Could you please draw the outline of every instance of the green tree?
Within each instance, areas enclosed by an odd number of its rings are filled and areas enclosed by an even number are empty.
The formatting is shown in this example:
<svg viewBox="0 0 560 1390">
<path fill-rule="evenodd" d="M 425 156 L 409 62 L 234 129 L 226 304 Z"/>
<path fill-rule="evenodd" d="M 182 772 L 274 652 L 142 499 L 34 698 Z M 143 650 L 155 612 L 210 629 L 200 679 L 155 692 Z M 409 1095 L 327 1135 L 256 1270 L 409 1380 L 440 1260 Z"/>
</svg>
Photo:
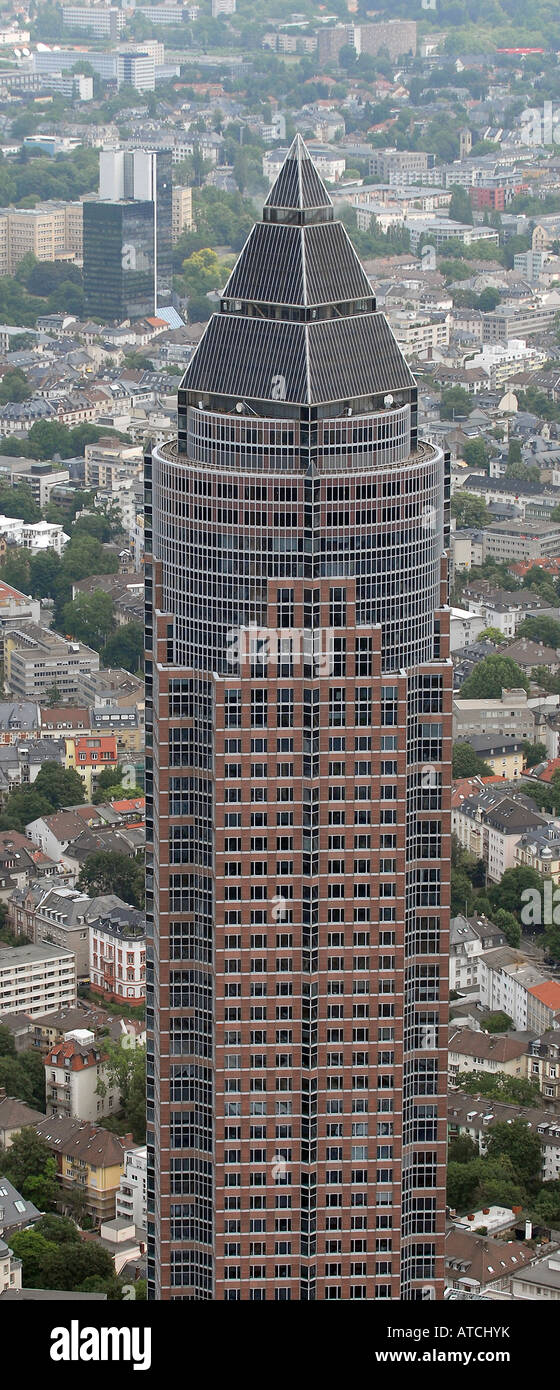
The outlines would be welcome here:
<svg viewBox="0 0 560 1390">
<path fill-rule="evenodd" d="M 16 1050 L 14 1038 L 10 1030 L 6 1024 L 0 1023 L 0 1058 L 16 1056 Z"/>
<path fill-rule="evenodd" d="M 488 467 L 488 447 L 484 440 L 480 438 L 467 440 L 463 445 L 461 451 L 463 459 L 468 467 L 486 472 Z"/>
<path fill-rule="evenodd" d="M 516 949 L 521 945 L 521 929 L 518 921 L 514 914 L 502 908 L 495 911 L 491 908 L 494 923 L 504 934 L 509 945 Z"/>
<path fill-rule="evenodd" d="M 95 650 L 100 651 L 115 627 L 113 602 L 109 595 L 100 590 L 90 593 L 78 593 L 75 599 L 66 604 L 63 609 L 63 630 L 74 638 L 90 646 Z"/>
<path fill-rule="evenodd" d="M 522 1105 L 533 1106 L 540 1103 L 540 1093 L 537 1085 L 523 1078 L 512 1077 L 503 1072 L 487 1073 L 477 1068 L 472 1071 L 460 1073 L 456 1081 L 460 1088 L 468 1094 L 482 1096 L 486 1099 L 502 1100 L 507 1103 Z"/>
<path fill-rule="evenodd" d="M 7 370 L 0 378 L 0 407 L 10 402 L 21 402 L 29 399 L 32 394 L 32 389 L 23 371 L 17 367 Z"/>
<path fill-rule="evenodd" d="M 118 1089 L 126 1127 L 130 1128 L 137 1143 L 144 1143 L 146 1120 L 146 1064 L 145 1049 L 138 1046 L 134 1048 L 124 1048 L 118 1043 L 107 1042 L 108 1061 L 106 1065 L 111 1084 Z"/>
<path fill-rule="evenodd" d="M 442 420 L 453 420 L 457 416 L 463 416 L 468 415 L 472 407 L 471 397 L 467 391 L 460 387 L 452 387 L 442 391 L 440 410 L 440 415 Z"/>
<path fill-rule="evenodd" d="M 53 1204 L 56 1198 L 56 1165 L 45 1140 L 31 1127 L 26 1127 L 13 1136 L 10 1146 L 0 1157 L 0 1166 L 2 1173 L 26 1199 L 35 1202 L 38 1194 L 42 1199 L 37 1205 L 44 1208 Z"/>
<path fill-rule="evenodd" d="M 454 778 L 477 776 L 484 777 L 492 775 L 492 768 L 479 757 L 468 741 L 459 741 L 453 744 L 453 757 L 452 774 Z"/>
<path fill-rule="evenodd" d="M 527 889 L 534 889 L 541 895 L 543 890 L 543 881 L 537 871 L 529 866 L 522 865 L 517 867 L 506 870 L 499 884 L 495 884 L 488 888 L 487 892 L 490 903 L 495 911 L 504 910 L 511 913 L 520 921 L 525 901 L 522 896 Z"/>
<path fill-rule="evenodd" d="M 8 517 L 19 518 L 28 523 L 34 523 L 40 520 L 40 509 L 33 496 L 31 489 L 28 484 L 20 483 L 15 486 L 5 483 L 0 483 L 0 513 Z"/>
<path fill-rule="evenodd" d="M 547 1182 L 535 1198 L 533 1212 L 534 1218 L 542 1224 L 556 1227 L 560 1221 L 560 1180 Z"/>
<path fill-rule="evenodd" d="M 56 1244 L 34 1229 L 29 1229 L 17 1232 L 10 1236 L 10 1246 L 15 1257 L 22 1261 L 22 1281 L 23 1287 L 38 1288 L 45 1287 L 42 1283 L 44 1262 L 48 1255 L 56 1252 Z"/>
<path fill-rule="evenodd" d="M 478 299 L 478 308 L 483 312 L 492 312 L 501 301 L 501 295 L 499 290 L 491 286 L 487 286 L 481 293 Z"/>
<path fill-rule="evenodd" d="M 484 1027 L 487 1032 L 493 1034 L 497 1034 L 506 1032 L 513 1027 L 513 1019 L 503 1011 L 498 1011 L 484 1017 Z"/>
<path fill-rule="evenodd" d="M 504 635 L 500 629 L 495 627 L 489 626 L 481 631 L 478 638 L 478 641 L 489 641 L 495 644 L 502 644 L 505 640 Z"/>
<path fill-rule="evenodd" d="M 131 622 L 118 628 L 108 639 L 101 653 L 101 659 L 104 667 L 120 667 L 134 674 L 142 670 L 143 664 L 144 642 L 144 633 L 142 624 Z"/>
<path fill-rule="evenodd" d="M 75 1223 L 69 1218 L 53 1213 L 47 1213 L 36 1223 L 33 1229 L 40 1234 L 47 1240 L 53 1242 L 57 1245 L 62 1245 L 69 1242 L 80 1242 L 81 1238 Z"/>
<path fill-rule="evenodd" d="M 517 631 L 517 636 L 526 638 L 537 643 L 541 643 L 554 649 L 560 648 L 560 623 L 553 619 L 545 617 L 536 616 L 523 619 Z"/>
<path fill-rule="evenodd" d="M 543 1155 L 540 1138 L 522 1119 L 515 1119 L 513 1123 L 499 1122 L 492 1127 L 487 1146 L 488 1157 L 492 1159 L 504 1156 L 510 1159 L 515 1173 L 525 1186 L 539 1180 L 542 1170 Z"/>
<path fill-rule="evenodd" d="M 78 886 L 93 896 L 99 896 L 110 893 L 115 894 L 131 905 L 141 908 L 144 904 L 144 866 L 136 860 L 118 852 L 99 851 L 88 856 L 81 869 L 78 880 Z"/>
<path fill-rule="evenodd" d="M 449 1161 L 447 1169 L 447 1200 L 450 1207 L 461 1212 L 466 1208 L 471 1207 L 478 1185 L 478 1162 L 466 1162 Z"/>
<path fill-rule="evenodd" d="M 466 188 L 460 185 L 454 185 L 452 192 L 448 212 L 449 219 L 463 224 L 472 225 L 474 220 L 472 206 L 469 195 Z"/>
<path fill-rule="evenodd" d="M 16 830 L 24 834 L 26 825 L 34 820 L 52 813 L 53 808 L 50 802 L 42 795 L 36 792 L 34 786 L 21 786 L 10 793 L 0 816 L 0 830 Z"/>
<path fill-rule="evenodd" d="M 489 524 L 491 515 L 483 499 L 466 492 L 458 491 L 451 500 L 451 514 L 456 519 L 457 527 L 473 527 L 482 528 Z"/>
<path fill-rule="evenodd" d="M 3 582 L 26 594 L 30 592 L 30 553 L 22 549 L 14 549 L 13 552 L 9 551 L 6 555 L 0 568 L 0 576 Z"/>
<path fill-rule="evenodd" d="M 529 682 L 515 662 L 506 656 L 498 654 L 491 654 L 478 663 L 474 670 L 461 687 L 460 699 L 500 698 L 503 689 L 522 688 L 529 692 Z"/>
<path fill-rule="evenodd" d="M 508 462 L 509 464 L 523 461 L 522 460 L 522 453 L 521 444 L 519 440 L 515 438 L 510 438 L 508 445 Z"/>
<path fill-rule="evenodd" d="M 61 560 L 54 550 L 50 549 L 30 557 L 29 568 L 30 572 L 29 577 L 30 591 L 33 597 L 45 598 L 49 597 L 54 599 L 56 595 L 56 588 L 61 568 Z"/>
<path fill-rule="evenodd" d="M 456 1163 L 468 1163 L 476 1160 L 479 1156 L 479 1149 L 477 1144 L 467 1135 L 452 1135 L 449 1141 L 448 1152 L 448 1161 Z"/>
<path fill-rule="evenodd" d="M 42 767 L 33 785 L 36 791 L 49 801 L 53 811 L 59 810 L 63 806 L 84 804 L 85 799 L 83 784 L 79 774 L 73 769 L 65 769 L 60 764 L 53 762 L 45 762 Z"/>
<path fill-rule="evenodd" d="M 547 759 L 547 750 L 545 745 L 537 742 L 533 743 L 528 740 L 524 740 L 522 744 L 526 767 L 531 769 Z"/>
</svg>

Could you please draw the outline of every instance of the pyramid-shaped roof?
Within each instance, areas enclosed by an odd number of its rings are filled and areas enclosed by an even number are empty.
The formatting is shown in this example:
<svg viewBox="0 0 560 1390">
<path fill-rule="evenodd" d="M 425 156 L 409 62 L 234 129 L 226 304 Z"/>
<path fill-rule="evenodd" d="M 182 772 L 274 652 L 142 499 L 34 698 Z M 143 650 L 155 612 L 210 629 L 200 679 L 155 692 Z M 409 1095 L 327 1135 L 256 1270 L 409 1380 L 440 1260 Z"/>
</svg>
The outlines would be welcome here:
<svg viewBox="0 0 560 1390">
<path fill-rule="evenodd" d="M 310 406 L 377 396 L 397 390 L 411 395 L 415 389 L 414 379 L 384 315 L 376 312 L 373 290 L 342 222 L 334 220 L 334 207 L 300 136 L 295 139 L 265 205 L 262 221 L 253 227 L 222 294 L 220 311 L 212 317 L 182 379 L 181 391 L 232 398 L 236 402 L 264 403 L 278 399 L 278 382 L 282 384 L 282 399 L 292 405 Z"/>
<path fill-rule="evenodd" d="M 309 307 L 369 300 L 369 307 L 375 308 L 374 295 L 369 281 L 343 224 L 338 222 L 305 226 L 259 223 L 255 224 L 222 293 L 224 300 L 246 301 L 258 305 L 273 304 Z"/>
<path fill-rule="evenodd" d="M 264 204 L 265 209 L 272 209 L 303 212 L 307 210 L 332 209 L 333 204 L 322 180 L 299 133 L 295 138 L 274 184 Z"/>
</svg>

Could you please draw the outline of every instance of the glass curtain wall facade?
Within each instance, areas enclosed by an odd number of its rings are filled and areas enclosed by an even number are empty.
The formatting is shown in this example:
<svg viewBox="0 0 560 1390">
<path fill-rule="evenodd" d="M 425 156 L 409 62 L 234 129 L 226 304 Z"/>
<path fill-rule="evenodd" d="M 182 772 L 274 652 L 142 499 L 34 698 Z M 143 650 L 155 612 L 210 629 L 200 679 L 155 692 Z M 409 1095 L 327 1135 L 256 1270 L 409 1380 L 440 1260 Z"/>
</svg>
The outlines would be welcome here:
<svg viewBox="0 0 560 1390">
<path fill-rule="evenodd" d="M 84 288 L 87 313 L 99 318 L 106 322 L 154 315 L 155 310 L 155 284 L 154 279 L 155 247 L 154 206 L 152 202 L 131 201 L 127 202 L 84 203 Z"/>
<path fill-rule="evenodd" d="M 297 137 L 178 390 L 178 441 L 161 445 L 146 460 L 146 641 L 148 877 L 148 1151 L 149 1297 L 174 1300 L 407 1299 L 442 1296 L 444 1259 L 447 978 L 450 857 L 451 691 L 445 551 L 448 538 L 448 464 L 441 451 L 418 440 L 416 385 L 304 145 Z"/>
</svg>

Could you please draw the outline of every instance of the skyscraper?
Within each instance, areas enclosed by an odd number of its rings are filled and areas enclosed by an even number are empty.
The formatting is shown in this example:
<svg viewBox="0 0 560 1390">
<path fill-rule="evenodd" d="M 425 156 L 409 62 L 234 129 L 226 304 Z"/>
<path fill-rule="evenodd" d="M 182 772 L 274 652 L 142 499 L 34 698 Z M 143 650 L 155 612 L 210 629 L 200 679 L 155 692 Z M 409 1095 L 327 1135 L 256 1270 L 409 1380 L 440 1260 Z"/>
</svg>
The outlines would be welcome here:
<svg viewBox="0 0 560 1390">
<path fill-rule="evenodd" d="M 440 1295 L 443 1287 L 447 970 L 450 834 L 451 675 L 445 566 L 447 469 L 442 451 L 417 439 L 417 388 L 321 179 L 297 137 L 179 387 L 177 442 L 160 445 L 146 461 L 146 639 L 149 975 L 148 1120 L 149 1286 L 152 1299 L 410 1299 Z"/>
<path fill-rule="evenodd" d="M 150 151 L 121 149 L 100 151 L 99 201 L 84 202 L 83 256 L 84 262 L 84 286 L 87 312 L 107 320 L 153 316 L 159 307 L 169 305 L 172 297 L 172 158 L 169 150 Z"/>
</svg>

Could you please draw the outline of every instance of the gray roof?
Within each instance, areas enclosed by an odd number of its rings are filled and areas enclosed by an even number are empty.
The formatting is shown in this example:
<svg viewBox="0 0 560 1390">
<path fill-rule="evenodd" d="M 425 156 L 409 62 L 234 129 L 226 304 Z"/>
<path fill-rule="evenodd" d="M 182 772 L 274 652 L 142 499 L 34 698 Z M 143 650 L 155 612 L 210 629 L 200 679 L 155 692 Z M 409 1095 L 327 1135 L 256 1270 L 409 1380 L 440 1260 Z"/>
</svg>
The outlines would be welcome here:
<svg viewBox="0 0 560 1390">
<path fill-rule="evenodd" d="M 223 291 L 223 298 L 258 303 L 310 306 L 365 299 L 374 300 L 371 286 L 342 222 L 301 227 L 260 223 L 255 224 Z"/>
<path fill-rule="evenodd" d="M 275 382 L 281 374 L 285 384 L 285 401 L 295 404 L 317 404 L 415 388 L 415 382 L 384 315 L 373 312 L 343 318 L 304 323 L 219 314 L 213 316 L 187 368 L 181 384 L 182 389 L 233 397 L 237 400 L 272 401 Z"/>
<path fill-rule="evenodd" d="M 44 1113 L 33 1109 L 25 1103 L 14 1097 L 6 1096 L 0 1098 L 0 1133 L 5 1130 L 20 1129 L 33 1124 L 44 1118 Z"/>
<path fill-rule="evenodd" d="M 0 1233 L 23 1227 L 39 1219 L 41 1214 L 34 1204 L 24 1199 L 18 1191 L 8 1179 L 0 1175 Z"/>
<path fill-rule="evenodd" d="M 25 701 L 0 701 L 0 729 L 10 731 L 18 730 L 25 731 L 39 729 L 39 711 L 37 703 Z"/>
</svg>

